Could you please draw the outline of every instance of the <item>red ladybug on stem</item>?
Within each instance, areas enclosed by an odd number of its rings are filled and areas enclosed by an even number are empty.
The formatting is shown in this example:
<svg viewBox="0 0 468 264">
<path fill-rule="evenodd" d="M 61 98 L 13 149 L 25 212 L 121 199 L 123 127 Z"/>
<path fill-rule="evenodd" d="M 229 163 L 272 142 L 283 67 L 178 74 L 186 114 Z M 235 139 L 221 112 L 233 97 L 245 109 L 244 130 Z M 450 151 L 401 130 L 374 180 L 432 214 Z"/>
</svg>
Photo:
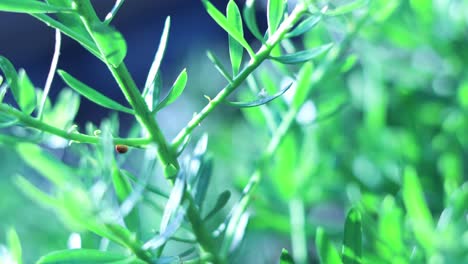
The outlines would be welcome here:
<svg viewBox="0 0 468 264">
<path fill-rule="evenodd" d="M 128 146 L 124 145 L 121 145 L 119 144 L 115 146 L 115 149 L 117 153 L 122 154 L 126 153 L 128 150 Z"/>
</svg>

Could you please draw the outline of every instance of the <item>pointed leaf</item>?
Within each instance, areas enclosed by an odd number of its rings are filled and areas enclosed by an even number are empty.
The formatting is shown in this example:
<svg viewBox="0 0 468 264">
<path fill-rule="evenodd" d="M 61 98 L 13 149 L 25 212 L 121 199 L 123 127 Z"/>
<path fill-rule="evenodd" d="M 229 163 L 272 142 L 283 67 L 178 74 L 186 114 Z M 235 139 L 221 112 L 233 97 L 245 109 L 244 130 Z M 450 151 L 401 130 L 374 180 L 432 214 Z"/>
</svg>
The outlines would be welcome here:
<svg viewBox="0 0 468 264">
<path fill-rule="evenodd" d="M 256 19 L 255 0 L 247 0 L 244 7 L 243 12 L 244 20 L 247 26 L 250 31 L 258 40 L 263 41 L 263 34 L 261 34 L 258 28 L 257 22 Z"/>
<path fill-rule="evenodd" d="M 156 108 L 156 111 L 158 111 L 174 102 L 182 93 L 185 88 L 188 79 L 186 69 L 185 70 L 184 68 L 175 81 L 171 89 L 166 97 L 160 102 Z"/>
<path fill-rule="evenodd" d="M 270 58 L 272 59 L 285 64 L 296 64 L 305 62 L 310 60 L 318 56 L 327 51 L 331 48 L 333 44 L 329 43 L 312 49 L 300 51 L 292 54 L 288 54 Z"/>
<path fill-rule="evenodd" d="M 12 12 L 23 13 L 44 13 L 67 12 L 73 12 L 74 10 L 70 8 L 66 8 L 58 6 L 51 5 L 46 3 L 35 0 L 0 0 L 0 11 Z"/>
<path fill-rule="evenodd" d="M 17 102 L 19 101 L 20 94 L 18 84 L 18 78 L 17 73 L 12 63 L 6 58 L 2 56 L 0 56 L 0 68 L 4 75 L 7 83 L 14 97 Z"/>
<path fill-rule="evenodd" d="M 312 29 L 315 25 L 316 26 L 321 19 L 321 16 L 311 16 L 309 17 L 303 21 L 296 27 L 290 32 L 286 35 L 287 38 L 296 37 L 301 35 Z"/>
<path fill-rule="evenodd" d="M 165 207 L 163 215 L 161 220 L 160 227 L 160 232 L 163 233 L 166 229 L 172 216 L 173 216 L 179 207 L 182 201 L 183 195 L 185 191 L 186 184 L 185 179 L 185 177 L 183 173 L 179 173 L 179 175 L 176 179 L 175 183 Z"/>
<path fill-rule="evenodd" d="M 146 90 L 150 88 L 156 81 L 155 81 L 164 55 L 167 43 L 171 20 L 169 16 L 168 16 L 165 21 L 163 32 L 162 32 L 158 48 L 151 66 L 146 80 L 144 89 Z"/>
<path fill-rule="evenodd" d="M 411 224 L 415 236 L 418 242 L 422 245 L 425 250 L 431 250 L 433 242 L 433 233 L 434 225 L 431 213 L 425 200 L 422 186 L 415 169 L 411 167 L 406 167 L 404 171 L 402 191 L 403 201 L 407 212 L 407 216 Z"/>
<path fill-rule="evenodd" d="M 285 0 L 268 0 L 268 8 L 267 12 L 268 24 L 268 30 L 269 36 L 272 36 L 278 27 L 283 17 L 285 10 Z"/>
<path fill-rule="evenodd" d="M 222 27 L 227 33 L 241 45 L 245 48 L 251 57 L 254 57 L 254 53 L 253 51 L 247 42 L 244 38 L 242 33 L 238 31 L 218 9 L 207 0 L 202 0 L 205 7 L 205 8 L 210 16 L 214 19 L 216 23 Z"/>
<path fill-rule="evenodd" d="M 22 264 L 22 248 L 20 240 L 18 235 L 15 229 L 14 228 L 10 228 L 7 233 L 7 243 L 9 250 L 11 253 L 14 263 L 18 264 Z"/>
<path fill-rule="evenodd" d="M 325 264 L 341 264 L 343 263 L 337 250 L 333 245 L 324 231 L 322 227 L 318 227 L 316 233 L 316 243 L 317 251 L 320 261 L 320 263 Z"/>
<path fill-rule="evenodd" d="M 133 188 L 128 178 L 127 178 L 123 175 L 122 174 L 117 166 L 114 166 L 112 174 L 112 180 L 115 192 L 120 203 L 121 202 L 122 202 L 129 197 L 129 196 L 132 192 Z"/>
<path fill-rule="evenodd" d="M 361 215 L 357 209 L 351 208 L 347 215 L 345 223 L 342 253 L 343 259 L 343 264 L 360 264 L 362 259 L 362 236 Z"/>
<path fill-rule="evenodd" d="M 26 73 L 23 69 L 20 69 L 18 73 L 18 82 L 19 93 L 18 104 L 23 112 L 28 115 L 32 113 L 36 106 L 36 92 L 34 86 L 30 80 Z"/>
<path fill-rule="evenodd" d="M 97 22 L 92 24 L 92 29 L 94 38 L 98 47 L 101 52 L 101 54 L 109 64 L 116 68 L 121 64 L 125 57 L 127 52 L 127 48 L 125 40 L 121 34 L 112 27 L 101 22 Z"/>
<path fill-rule="evenodd" d="M 221 62 L 212 52 L 208 51 L 207 50 L 207 55 L 210 60 L 215 66 L 215 67 L 228 82 L 232 82 L 232 78 L 228 72 L 224 67 Z"/>
<path fill-rule="evenodd" d="M 161 74 L 158 73 L 155 79 L 147 89 L 142 93 L 142 95 L 144 98 L 147 105 L 151 112 L 152 111 L 153 111 L 158 104 L 160 99 L 160 92 L 162 88 L 163 84 L 162 83 L 162 79 Z"/>
<path fill-rule="evenodd" d="M 227 190 L 226 190 L 219 195 L 215 205 L 212 210 L 208 213 L 204 219 L 204 221 L 207 221 L 209 219 L 222 209 L 223 209 L 229 200 L 231 195 L 231 192 Z"/>
<path fill-rule="evenodd" d="M 353 11 L 361 7 L 362 7 L 368 3 L 368 0 L 357 0 L 352 2 L 338 7 L 332 10 L 328 10 L 325 14 L 329 16 L 336 16 L 345 14 Z"/>
<path fill-rule="evenodd" d="M 281 253 L 280 260 L 280 264 L 294 264 L 294 261 L 292 257 L 289 253 L 285 248 L 283 248 Z"/>
<path fill-rule="evenodd" d="M 29 198 L 34 201 L 45 207 L 55 207 L 59 206 L 57 201 L 55 197 L 50 196 L 42 191 L 29 181 L 23 177 L 21 176 L 17 176 L 14 180 L 15 185 Z"/>
<path fill-rule="evenodd" d="M 256 100 L 249 102 L 226 102 L 230 105 L 243 108 L 250 107 L 254 107 L 262 105 L 267 103 L 277 98 L 282 95 L 291 87 L 293 83 L 291 83 L 275 94 L 273 95 L 262 97 Z"/>
<path fill-rule="evenodd" d="M 128 258 L 128 256 L 113 252 L 105 252 L 97 250 L 89 249 L 73 249 L 67 250 L 57 251 L 50 253 L 40 258 L 37 264 L 71 264 L 75 263 L 86 264 L 109 264 L 114 263 L 117 261 L 122 261 Z M 136 263 L 145 263 L 140 261 L 141 262 L 133 262 Z"/>
<path fill-rule="evenodd" d="M 83 96 L 95 103 L 104 107 L 115 110 L 120 111 L 131 114 L 133 114 L 133 110 L 122 105 L 116 102 L 83 83 L 66 72 L 62 70 L 58 70 L 58 73 L 61 77 L 70 87 Z"/>
<path fill-rule="evenodd" d="M 243 47 L 234 39 L 229 35 L 229 50 L 232 68 L 233 76 L 236 76 L 239 71 L 242 60 L 243 51 Z M 236 3 L 232 0 L 230 0 L 227 6 L 227 19 L 230 25 L 234 27 L 236 31 L 243 35 L 242 18 L 238 7 Z"/>
</svg>

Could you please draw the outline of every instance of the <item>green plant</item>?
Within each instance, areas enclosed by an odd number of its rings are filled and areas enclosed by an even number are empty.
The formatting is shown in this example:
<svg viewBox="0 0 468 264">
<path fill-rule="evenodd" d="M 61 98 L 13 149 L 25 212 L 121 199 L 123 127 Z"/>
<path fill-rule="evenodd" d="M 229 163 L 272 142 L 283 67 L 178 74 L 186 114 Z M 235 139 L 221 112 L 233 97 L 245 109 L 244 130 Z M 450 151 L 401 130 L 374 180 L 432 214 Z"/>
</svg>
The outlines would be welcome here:
<svg viewBox="0 0 468 264">
<path fill-rule="evenodd" d="M 73 91 L 64 88 L 53 107 L 48 97 L 51 79 L 43 90 L 36 90 L 24 70 L 17 71 L 9 60 L 0 55 L 0 67 L 5 79 L 0 90 L 0 102 L 7 91 L 12 93 L 16 106 L 0 103 L 0 125 L 6 128 L 0 136 L 0 142 L 12 150 L 30 167 L 47 179 L 51 191 L 47 192 L 19 173 L 15 174 L 14 182 L 23 193 L 47 208 L 53 209 L 68 228 L 100 242 L 88 243 L 92 247 L 56 251 L 41 257 L 37 263 L 230 263 L 248 225 L 257 230 L 265 229 L 290 235 L 292 255 L 286 250 L 272 249 L 281 263 L 308 263 L 311 259 L 309 245 L 314 233 L 318 257 L 322 263 L 408 263 L 443 260 L 461 262 L 467 259 L 465 241 L 460 245 L 441 245 L 434 240 L 441 234 L 447 241 L 461 231 L 465 240 L 467 186 L 463 179 L 462 160 L 456 153 L 466 151 L 467 139 L 459 134 L 468 124 L 457 119 L 448 125 L 450 132 L 442 135 L 440 166 L 444 176 L 443 207 L 427 203 L 418 173 L 424 160 L 418 156 L 417 131 L 399 130 L 391 126 L 407 127 L 408 119 L 386 125 L 385 112 L 385 97 L 381 87 L 386 81 L 372 57 L 353 45 L 361 34 L 371 42 L 373 36 L 372 25 L 392 27 L 384 23 L 400 5 L 399 1 L 353 1 L 337 6 L 321 5 L 309 0 L 300 1 L 288 12 L 287 0 L 268 0 L 266 33 L 262 34 L 256 20 L 254 1 L 246 1 L 242 14 L 234 0 L 228 2 L 225 15 L 207 0 L 201 2 L 213 20 L 228 33 L 230 72 L 211 51 L 208 56 L 227 83 L 214 97 L 207 97 L 208 102 L 170 142 L 157 121 L 158 111 L 170 106 L 183 92 L 190 79 L 185 69 L 178 75 L 166 97 L 159 99 L 162 86 L 160 67 L 168 40 L 170 21 L 168 17 L 143 90 L 138 88 L 125 65 L 126 44 L 122 35 L 110 24 L 124 1 L 119 1 L 104 20 L 99 18 L 89 0 L 10 1 L 0 0 L 0 11 L 27 13 L 56 29 L 58 42 L 62 33 L 73 39 L 106 64 L 129 105 L 118 103 L 62 70 L 51 67 L 52 76 L 55 71 Z M 220 105 L 239 107 L 251 126 L 261 130 L 258 136 L 268 143 L 256 156 L 245 154 L 253 170 L 240 173 L 234 182 L 240 194 L 235 202 L 230 202 L 231 192 L 226 190 L 217 195 L 207 187 L 217 176 L 212 169 L 217 160 L 208 152 L 208 136 L 202 136 L 195 144 L 191 143 L 192 135 L 201 122 L 214 113 Z M 82 96 L 105 108 L 134 116 L 136 123 L 127 137 L 117 137 L 119 123 L 115 115 L 101 123 L 99 129 L 89 124 L 84 132 L 73 123 Z M 346 200 L 341 209 L 350 208 L 344 222 L 342 254 L 338 252 L 326 233 L 335 237 L 340 231 L 324 222 L 315 223 L 307 217 L 307 209 L 327 201 Z M 60 138 L 70 143 L 67 147 L 79 160 L 75 164 L 65 164 L 44 148 Z M 20 240 L 13 228 L 8 234 L 8 250 L 4 257 L 22 263 Z M 339 24 L 343 32 L 341 41 L 333 41 L 323 25 L 329 21 Z M 367 85 L 363 78 L 374 85 L 369 101 L 356 96 L 356 86 Z M 460 105 L 454 110 L 458 116 L 466 112 L 466 79 L 460 83 Z M 457 134 L 461 150 L 446 150 L 451 133 Z M 244 24 L 259 43 L 256 49 L 244 38 Z M 377 177 L 396 167 L 401 169 L 401 174 L 390 172 L 384 180 Z M 350 105 L 352 109 L 339 118 L 329 119 Z M 138 162 L 139 170 L 126 169 L 125 163 Z M 228 97 L 238 90 L 239 101 L 230 102 Z M 438 216 L 444 226 L 435 227 L 433 214 Z M 233 154 L 231 171 L 241 158 Z M 156 181 L 157 175 L 163 175 L 169 185 Z M 354 148 L 357 141 L 364 150 L 365 155 Z M 245 149 L 232 149 L 231 153 L 248 153 Z M 428 105 L 433 113 L 443 106 Z M 377 148 L 388 148 L 372 157 Z M 425 3 L 412 3 L 414 10 Z M 228 215 L 223 212 L 228 204 L 230 208 Z M 372 164 L 381 164 L 381 172 Z M 290 101 L 281 97 L 287 92 Z M 349 81 L 350 91 L 343 89 Z M 319 116 L 310 115 L 315 108 Z M 403 141 L 401 149 L 393 147 Z M 252 218 L 249 207 L 256 211 Z M 348 123 L 347 118 L 360 122 Z"/>
</svg>

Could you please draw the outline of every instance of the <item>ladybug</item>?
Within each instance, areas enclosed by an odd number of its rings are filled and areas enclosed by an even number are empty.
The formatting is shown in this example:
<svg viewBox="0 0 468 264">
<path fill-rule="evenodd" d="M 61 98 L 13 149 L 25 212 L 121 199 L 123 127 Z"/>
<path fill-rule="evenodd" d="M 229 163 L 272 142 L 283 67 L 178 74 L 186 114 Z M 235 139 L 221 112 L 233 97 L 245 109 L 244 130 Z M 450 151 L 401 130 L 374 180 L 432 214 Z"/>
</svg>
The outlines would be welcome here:
<svg viewBox="0 0 468 264">
<path fill-rule="evenodd" d="M 128 146 L 124 145 L 119 145 L 119 144 L 115 146 L 115 149 L 117 153 L 122 154 L 126 153 L 128 150 Z"/>
</svg>

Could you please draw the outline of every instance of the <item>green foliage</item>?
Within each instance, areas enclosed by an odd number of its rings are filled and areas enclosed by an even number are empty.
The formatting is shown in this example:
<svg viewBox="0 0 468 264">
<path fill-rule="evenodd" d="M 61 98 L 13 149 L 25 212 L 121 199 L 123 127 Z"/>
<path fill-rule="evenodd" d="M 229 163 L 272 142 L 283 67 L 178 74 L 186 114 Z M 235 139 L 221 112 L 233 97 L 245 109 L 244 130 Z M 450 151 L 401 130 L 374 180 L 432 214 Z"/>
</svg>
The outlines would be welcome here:
<svg viewBox="0 0 468 264">
<path fill-rule="evenodd" d="M 466 221 L 468 194 L 466 167 L 468 143 L 467 131 L 468 87 L 466 73 L 468 57 L 461 47 L 466 46 L 466 1 L 457 0 L 448 2 L 361 0 L 328 2 L 269 0 L 261 10 L 259 1 L 226 1 L 226 16 L 207 0 L 201 1 L 208 14 L 227 34 L 226 61 L 208 51 L 208 59 L 224 78 L 225 85 L 191 118 L 171 141 L 165 134 L 173 135 L 171 128 L 155 117 L 158 111 L 171 106 L 184 93 L 203 97 L 200 87 L 212 86 L 211 76 L 188 79 L 186 68 L 182 70 L 164 98 L 160 98 L 163 74 L 160 70 L 169 41 L 170 17 L 166 18 L 158 46 L 142 92 L 138 88 L 124 62 L 127 51 L 125 39 L 111 24 L 124 2 L 118 0 L 103 21 L 98 17 L 90 0 L 51 0 L 47 1 L 0 1 L 0 11 L 29 14 L 76 41 L 106 65 L 127 101 L 123 106 L 62 70 L 56 71 L 70 88 L 62 89 L 53 103 L 47 97 L 42 108 L 43 89 L 35 87 L 24 69 L 17 70 L 7 58 L 0 56 L 0 148 L 5 158 L 1 160 L 0 192 L 6 194 L 0 208 L 0 228 L 8 230 L 0 248 L 0 263 L 225 263 L 238 262 L 253 263 L 275 259 L 281 263 L 453 263 L 464 263 L 468 261 L 467 226 Z M 82 96 L 105 108 L 130 114 L 134 120 L 128 135 L 119 136 L 120 122 L 115 112 L 98 127 L 89 123 L 84 129 L 74 124 Z M 23 207 L 25 196 L 53 214 L 47 215 L 38 208 Z M 82 240 L 65 249 L 66 235 L 71 232 Z M 180 122 L 179 113 L 168 111 L 170 122 Z M 290 244 L 291 253 L 276 245 Z M 57 216 L 63 225 L 53 223 L 52 215 Z M 114 151 L 117 144 L 129 152 Z M 314 242 L 317 254 L 309 254 Z M 251 43 L 247 41 L 249 34 L 257 39 Z M 197 130 L 207 130 L 200 138 Z M 264 19 L 256 18 L 263 9 Z M 226 105 L 241 107 L 240 112 Z"/>
</svg>

